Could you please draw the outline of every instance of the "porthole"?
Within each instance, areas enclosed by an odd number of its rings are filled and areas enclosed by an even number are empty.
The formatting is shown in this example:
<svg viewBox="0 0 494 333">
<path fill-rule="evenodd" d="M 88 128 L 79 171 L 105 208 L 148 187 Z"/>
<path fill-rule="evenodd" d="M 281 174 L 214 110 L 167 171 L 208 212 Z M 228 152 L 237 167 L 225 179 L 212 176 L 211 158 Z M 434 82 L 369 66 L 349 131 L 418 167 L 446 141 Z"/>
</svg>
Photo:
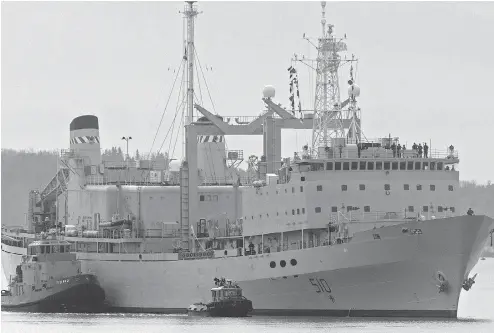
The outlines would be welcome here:
<svg viewBox="0 0 494 333">
<path fill-rule="evenodd" d="M 291 259 L 290 262 L 292 266 L 298 265 L 297 264 L 297 260 L 295 259 Z"/>
<path fill-rule="evenodd" d="M 276 267 L 276 263 L 273 261 L 270 262 L 270 267 L 273 268 L 275 268 Z"/>
<path fill-rule="evenodd" d="M 287 266 L 286 265 L 286 261 L 285 260 L 281 260 L 280 262 L 280 266 L 283 267 Z"/>
</svg>

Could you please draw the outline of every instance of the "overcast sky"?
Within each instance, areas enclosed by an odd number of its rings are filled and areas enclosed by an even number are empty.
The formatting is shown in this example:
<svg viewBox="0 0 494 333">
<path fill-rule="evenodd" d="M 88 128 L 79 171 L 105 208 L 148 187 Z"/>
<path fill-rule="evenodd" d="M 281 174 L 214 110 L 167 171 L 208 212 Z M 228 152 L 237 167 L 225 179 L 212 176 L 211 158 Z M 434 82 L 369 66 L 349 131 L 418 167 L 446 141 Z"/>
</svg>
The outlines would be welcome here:
<svg viewBox="0 0 494 333">
<path fill-rule="evenodd" d="M 75 117 L 86 113 L 99 116 L 102 147 L 124 146 L 121 136 L 133 136 L 129 150 L 149 151 L 175 77 L 173 71 L 179 68 L 183 51 L 181 2 L 6 2 L 2 2 L 1 25 L 1 147 L 6 148 L 62 149 L 69 146 L 69 123 Z M 453 144 L 460 152 L 460 179 L 483 181 L 494 180 L 493 116 L 494 44 L 494 3 L 446 3 L 328 2 L 326 8 L 328 21 L 334 24 L 336 35 L 347 34 L 348 49 L 359 58 L 357 82 L 360 86 L 363 129 L 366 137 L 397 136 L 410 147 L 413 142 L 432 141 L 432 149 L 442 149 Z M 302 39 L 302 35 L 316 36 L 320 34 L 321 2 L 199 2 L 199 7 L 203 12 L 196 21 L 196 48 L 202 66 L 212 68 L 205 76 L 217 113 L 224 115 L 254 116 L 262 111 L 261 91 L 264 85 L 271 84 L 277 88 L 276 100 L 288 106 L 288 69 L 293 53 L 314 57 L 316 52 Z M 282 155 L 289 156 L 310 140 L 310 133 L 284 131 Z M 262 141 L 260 137 L 228 138 L 228 149 L 244 149 L 245 154 L 262 154 Z M 306 67 L 298 64 L 303 108 L 312 108 L 314 89 Z M 178 92 L 175 88 L 153 151 L 160 147 L 175 113 Z M 201 80 L 205 108 L 213 109 L 204 85 Z M 342 85 L 342 99 L 346 99 L 346 85 Z M 179 143 L 174 155 L 182 156 Z M 348 68 L 343 68 L 342 77 L 348 77 Z M 163 148 L 168 150 L 168 139 Z"/>
</svg>

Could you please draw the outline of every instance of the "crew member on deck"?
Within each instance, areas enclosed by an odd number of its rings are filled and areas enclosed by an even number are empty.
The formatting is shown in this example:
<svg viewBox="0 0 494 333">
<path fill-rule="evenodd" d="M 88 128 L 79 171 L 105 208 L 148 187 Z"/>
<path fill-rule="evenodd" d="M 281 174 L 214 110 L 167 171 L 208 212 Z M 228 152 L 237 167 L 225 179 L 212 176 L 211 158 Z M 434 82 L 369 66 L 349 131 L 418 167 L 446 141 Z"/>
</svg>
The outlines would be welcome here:
<svg viewBox="0 0 494 333">
<path fill-rule="evenodd" d="M 421 159 L 422 157 L 422 149 L 423 149 L 421 144 L 419 142 L 418 149 L 418 154 Z"/>
<path fill-rule="evenodd" d="M 423 147 L 424 151 L 424 158 L 428 158 L 428 150 L 429 148 L 427 144 L 425 142 Z"/>
<path fill-rule="evenodd" d="M 474 213 L 472 209 L 470 207 L 467 212 L 467 215 L 472 216 L 474 215 Z"/>
<path fill-rule="evenodd" d="M 401 144 L 398 144 L 397 149 L 397 155 L 399 159 L 401 156 L 401 148 L 402 150 Z"/>
</svg>

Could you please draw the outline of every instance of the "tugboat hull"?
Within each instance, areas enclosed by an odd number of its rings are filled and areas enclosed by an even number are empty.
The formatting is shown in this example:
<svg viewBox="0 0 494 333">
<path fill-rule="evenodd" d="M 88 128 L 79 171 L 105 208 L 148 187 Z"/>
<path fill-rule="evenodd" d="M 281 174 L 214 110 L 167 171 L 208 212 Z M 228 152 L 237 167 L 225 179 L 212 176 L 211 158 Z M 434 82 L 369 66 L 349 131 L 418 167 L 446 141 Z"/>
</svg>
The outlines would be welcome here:
<svg viewBox="0 0 494 333">
<path fill-rule="evenodd" d="M 27 297 L 18 296 L 2 295 L 2 302 L 1 307 L 2 311 L 21 312 L 42 312 L 47 313 L 70 312 L 101 312 L 105 310 L 105 295 L 104 291 L 97 282 L 96 278 L 92 275 L 82 275 L 77 277 L 67 278 L 65 285 L 60 288 L 54 288 L 30 291 Z"/>
<path fill-rule="evenodd" d="M 253 311 L 252 302 L 246 299 L 241 301 L 232 301 L 212 302 L 206 305 L 204 304 L 195 304 L 189 307 L 187 312 L 189 316 L 214 317 L 246 317 Z"/>
</svg>

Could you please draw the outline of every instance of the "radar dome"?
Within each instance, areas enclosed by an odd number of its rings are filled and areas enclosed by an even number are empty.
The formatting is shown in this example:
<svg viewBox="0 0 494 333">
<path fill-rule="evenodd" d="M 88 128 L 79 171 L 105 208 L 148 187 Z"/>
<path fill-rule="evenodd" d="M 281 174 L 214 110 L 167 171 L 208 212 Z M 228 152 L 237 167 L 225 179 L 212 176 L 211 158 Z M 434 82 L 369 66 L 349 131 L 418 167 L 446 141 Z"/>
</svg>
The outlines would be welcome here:
<svg viewBox="0 0 494 333">
<path fill-rule="evenodd" d="M 355 98 L 353 97 L 358 97 L 360 94 L 360 87 L 355 84 L 352 84 L 348 89 L 348 93 L 350 97 Z"/>
<path fill-rule="evenodd" d="M 269 86 L 265 86 L 263 90 L 263 94 L 264 98 L 271 98 L 275 97 L 275 88 L 273 86 L 267 85 Z"/>
</svg>

